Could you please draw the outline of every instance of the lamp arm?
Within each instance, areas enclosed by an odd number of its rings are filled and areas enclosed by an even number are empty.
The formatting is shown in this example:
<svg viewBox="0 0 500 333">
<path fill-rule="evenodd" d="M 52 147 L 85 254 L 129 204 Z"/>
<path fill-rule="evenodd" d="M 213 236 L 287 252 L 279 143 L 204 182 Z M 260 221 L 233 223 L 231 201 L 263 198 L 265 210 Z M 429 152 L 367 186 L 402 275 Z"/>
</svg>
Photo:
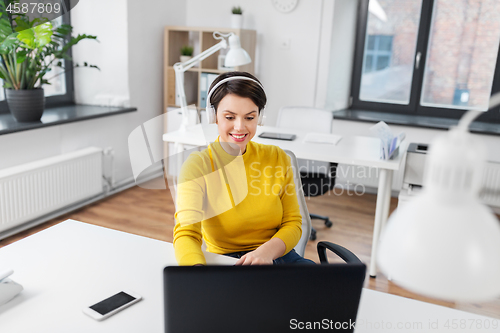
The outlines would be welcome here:
<svg viewBox="0 0 500 333">
<path fill-rule="evenodd" d="M 183 63 L 177 63 L 174 65 L 174 69 L 178 72 L 178 69 L 184 72 L 191 68 L 199 62 L 205 59 L 209 56 L 223 48 L 227 48 L 227 42 L 225 39 L 220 42 L 187 61 Z"/>
<path fill-rule="evenodd" d="M 462 117 L 459 121 L 457 128 L 459 130 L 465 132 L 467 132 L 470 125 L 477 117 L 484 113 L 483 111 L 469 110 Z"/>
<path fill-rule="evenodd" d="M 177 92 L 179 98 L 182 116 L 182 121 L 180 131 L 185 131 L 188 124 L 187 104 L 184 86 L 184 72 L 191 68 L 200 61 L 208 57 L 223 48 L 227 48 L 227 43 L 224 38 L 222 41 L 201 53 L 189 60 L 183 63 L 178 63 L 174 64 L 175 77 Z"/>
<path fill-rule="evenodd" d="M 465 132 L 468 131 L 468 128 L 473 121 L 480 115 L 484 112 L 482 111 L 469 110 L 463 115 L 458 124 L 458 129 Z M 490 98 L 488 109 L 489 110 L 499 105 L 500 105 L 500 93 L 493 94 Z"/>
</svg>

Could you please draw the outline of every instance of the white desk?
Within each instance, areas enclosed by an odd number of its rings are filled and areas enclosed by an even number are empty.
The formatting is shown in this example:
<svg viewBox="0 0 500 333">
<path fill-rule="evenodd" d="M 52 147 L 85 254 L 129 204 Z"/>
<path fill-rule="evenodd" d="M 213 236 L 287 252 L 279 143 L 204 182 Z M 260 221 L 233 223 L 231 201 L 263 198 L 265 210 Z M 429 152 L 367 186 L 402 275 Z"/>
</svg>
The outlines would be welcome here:
<svg viewBox="0 0 500 333">
<path fill-rule="evenodd" d="M 95 333 L 99 332 L 136 333 L 163 333 L 163 267 L 170 265 L 177 265 L 172 244 L 76 221 L 69 220 L 0 249 L 0 265 L 14 269 L 11 279 L 23 286 L 24 290 L 12 301 L 0 307 L 0 333 Z M 140 302 L 102 322 L 98 322 L 83 314 L 82 309 L 124 289 L 135 291 L 144 298 Z M 234 259 L 209 253 L 205 256 L 208 262 L 222 264 L 232 264 Z"/>
<path fill-rule="evenodd" d="M 374 137 L 344 136 L 337 145 L 310 143 L 303 142 L 308 131 L 303 131 L 265 126 L 258 127 L 256 136 L 251 140 L 259 143 L 275 145 L 293 152 L 297 158 L 327 162 L 341 163 L 350 165 L 379 168 L 379 178 L 372 245 L 371 259 L 369 269 L 370 276 L 376 277 L 376 259 L 379 235 L 388 218 L 392 184 L 392 172 L 400 169 L 407 145 L 403 142 L 400 152 L 391 160 L 386 161 L 379 158 L 380 152 L 380 140 Z M 163 135 L 163 141 L 176 143 L 176 155 L 184 150 L 184 145 L 204 146 L 216 139 L 218 135 L 216 124 L 210 125 L 198 125 L 190 127 L 186 132 L 170 132 Z M 293 141 L 276 140 L 259 138 L 258 135 L 263 132 L 272 132 L 294 134 L 298 137 Z M 178 158 L 178 171 L 182 161 Z"/>
<path fill-rule="evenodd" d="M 0 249 L 0 265 L 14 269 L 13 280 L 23 285 L 24 289 L 16 298 L 0 307 L 0 333 L 98 333 L 102 332 L 137 333 L 164 333 L 163 300 L 163 268 L 168 265 L 175 265 L 175 259 L 172 244 L 75 221 L 69 220 Z M 492 328 L 492 323 L 500 324 L 494 319 L 370 290 L 364 288 L 357 319 L 358 325 L 356 332 L 440 332 L 500 332 Z M 82 313 L 83 308 L 123 289 L 129 289 L 143 296 L 144 300 L 99 323 Z M 206 253 L 208 263 L 233 264 L 235 259 Z M 451 326 L 454 319 L 460 327 L 460 320 L 466 320 L 467 329 L 446 329 L 445 324 L 448 319 Z M 470 324 L 482 323 L 483 327 L 488 321 L 491 329 L 469 329 Z M 404 325 L 419 325 L 423 328 L 404 329 Z M 428 328 L 437 321 L 438 329 Z"/>
</svg>

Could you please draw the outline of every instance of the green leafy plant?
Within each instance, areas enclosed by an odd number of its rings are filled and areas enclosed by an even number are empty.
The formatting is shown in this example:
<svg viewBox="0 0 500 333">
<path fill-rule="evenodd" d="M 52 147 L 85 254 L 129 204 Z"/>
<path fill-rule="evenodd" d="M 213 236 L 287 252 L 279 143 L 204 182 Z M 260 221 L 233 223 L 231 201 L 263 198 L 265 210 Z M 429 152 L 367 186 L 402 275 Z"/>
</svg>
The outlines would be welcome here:
<svg viewBox="0 0 500 333">
<path fill-rule="evenodd" d="M 193 47 L 191 46 L 183 46 L 181 49 L 181 55 L 186 56 L 192 56 L 193 52 Z"/>
<path fill-rule="evenodd" d="M 242 15 L 243 12 L 240 6 L 235 6 L 233 7 L 232 8 L 232 14 L 235 14 Z"/>
<path fill-rule="evenodd" d="M 77 64 L 68 69 L 62 60 L 73 61 L 67 52 L 82 39 L 92 39 L 96 40 L 96 36 L 80 34 L 76 37 L 71 36 L 72 29 L 71 25 L 63 24 L 56 28 L 47 18 L 36 18 L 31 20 L 24 14 L 9 14 L 4 1 L 0 0 L 0 55 L 2 59 L 0 63 L 0 78 L 4 80 L 4 88 L 17 90 L 24 89 L 28 90 L 39 88 L 46 84 L 50 84 L 45 77 L 54 65 L 63 69 L 63 73 L 76 67 L 81 67 Z M 83 67 L 99 68 L 84 62 Z M 17 4 L 18 0 L 10 1 Z"/>
</svg>

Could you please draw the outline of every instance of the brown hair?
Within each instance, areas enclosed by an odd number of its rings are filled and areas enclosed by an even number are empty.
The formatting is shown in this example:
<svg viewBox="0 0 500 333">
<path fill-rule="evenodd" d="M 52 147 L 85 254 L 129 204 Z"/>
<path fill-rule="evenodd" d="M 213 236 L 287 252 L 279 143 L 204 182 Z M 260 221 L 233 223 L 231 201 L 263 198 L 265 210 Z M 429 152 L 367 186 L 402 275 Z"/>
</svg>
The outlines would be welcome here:
<svg viewBox="0 0 500 333">
<path fill-rule="evenodd" d="M 234 94 L 238 96 L 251 99 L 254 104 L 259 108 L 259 114 L 264 107 L 265 107 L 267 100 L 265 92 L 261 86 L 255 82 L 248 80 L 239 80 L 235 79 L 224 83 L 217 87 L 210 97 L 210 102 L 214 107 L 216 111 L 221 100 L 228 94 Z M 256 77 L 249 73 L 245 72 L 234 71 L 221 74 L 214 80 L 210 87 L 209 92 L 219 82 L 227 78 L 237 76 L 243 76 L 248 77 L 260 83 L 260 82 Z"/>
</svg>

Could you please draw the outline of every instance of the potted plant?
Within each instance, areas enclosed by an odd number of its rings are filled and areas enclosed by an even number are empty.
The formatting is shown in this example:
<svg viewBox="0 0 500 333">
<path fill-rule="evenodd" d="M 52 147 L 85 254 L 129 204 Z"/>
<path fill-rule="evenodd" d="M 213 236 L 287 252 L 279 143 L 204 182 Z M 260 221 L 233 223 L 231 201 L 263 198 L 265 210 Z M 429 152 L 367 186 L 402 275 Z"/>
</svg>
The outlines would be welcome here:
<svg viewBox="0 0 500 333">
<path fill-rule="evenodd" d="M 4 1 L 0 1 L 0 55 L 2 59 L 0 63 L 0 78 L 4 80 L 4 88 L 6 88 L 6 98 L 10 111 L 16 120 L 22 122 L 37 121 L 41 118 L 45 104 L 45 98 L 42 86 L 49 83 L 45 76 L 55 65 L 64 69 L 63 73 L 68 70 L 63 61 L 73 61 L 68 54 L 69 49 L 83 39 L 96 39 L 96 36 L 86 35 L 71 36 L 72 26 L 64 24 L 55 28 L 47 18 L 36 18 L 32 20 L 24 14 L 7 13 Z M 87 67 L 99 68 L 99 67 L 83 63 Z M 79 67 L 78 63 L 73 67 Z"/>
<path fill-rule="evenodd" d="M 242 10 L 240 6 L 234 6 L 232 9 L 231 23 L 231 27 L 235 29 L 241 29 L 243 24 L 243 21 Z"/>
<path fill-rule="evenodd" d="M 185 62 L 192 58 L 193 52 L 193 47 L 191 46 L 183 46 L 181 49 L 181 51 L 180 62 L 184 63 Z"/>
</svg>

